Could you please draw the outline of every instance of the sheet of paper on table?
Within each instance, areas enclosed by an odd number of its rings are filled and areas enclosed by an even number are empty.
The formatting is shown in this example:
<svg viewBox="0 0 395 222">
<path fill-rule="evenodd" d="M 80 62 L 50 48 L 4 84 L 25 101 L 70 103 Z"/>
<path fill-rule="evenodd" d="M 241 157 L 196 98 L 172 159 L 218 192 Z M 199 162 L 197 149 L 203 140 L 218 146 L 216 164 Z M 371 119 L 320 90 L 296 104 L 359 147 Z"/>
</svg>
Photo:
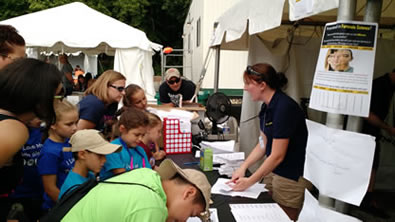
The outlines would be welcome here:
<svg viewBox="0 0 395 222">
<path fill-rule="evenodd" d="M 211 208 L 209 209 L 210 213 L 210 222 L 219 222 L 217 210 L 216 208 Z M 188 218 L 187 222 L 201 222 L 200 218 L 196 217 L 192 217 Z"/>
<path fill-rule="evenodd" d="M 359 219 L 346 215 L 340 213 L 320 206 L 318 201 L 311 195 L 309 191 L 305 190 L 305 198 L 302 210 L 299 216 L 298 222 L 330 222 L 334 221 L 349 222 L 362 222 Z"/>
<path fill-rule="evenodd" d="M 236 196 L 252 198 L 257 199 L 261 192 L 266 192 L 269 191 L 265 188 L 265 184 L 256 183 L 247 189 L 243 191 L 232 191 L 232 189 L 226 182 L 230 181 L 230 179 L 220 178 L 218 178 L 217 182 L 212 186 L 211 193 L 214 194 L 218 194 L 230 196 Z"/>
<path fill-rule="evenodd" d="M 216 142 L 202 141 L 199 145 L 203 148 L 208 147 L 213 149 L 213 154 L 224 153 L 234 152 L 235 142 L 234 140 L 231 140 L 227 141 L 214 141 Z"/>
<path fill-rule="evenodd" d="M 281 208 L 278 204 L 274 203 L 268 204 L 229 204 L 233 215 L 237 222 L 288 222 L 292 221 Z"/>
<path fill-rule="evenodd" d="M 233 153 L 229 153 L 213 154 L 213 163 L 225 164 L 226 163 L 234 161 L 244 160 L 245 158 L 245 153 L 243 152 L 235 152 Z M 200 158 L 200 152 L 198 149 L 195 154 L 195 158 Z"/>
</svg>

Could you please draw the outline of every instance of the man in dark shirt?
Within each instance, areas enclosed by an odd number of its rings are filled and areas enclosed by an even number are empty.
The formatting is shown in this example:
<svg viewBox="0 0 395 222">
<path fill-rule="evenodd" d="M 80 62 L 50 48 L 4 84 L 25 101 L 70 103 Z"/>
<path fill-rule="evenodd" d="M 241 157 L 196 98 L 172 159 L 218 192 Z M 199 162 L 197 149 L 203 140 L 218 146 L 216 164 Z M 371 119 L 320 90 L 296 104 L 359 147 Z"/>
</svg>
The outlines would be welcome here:
<svg viewBox="0 0 395 222">
<path fill-rule="evenodd" d="M 363 207 L 367 209 L 373 209 L 377 208 L 375 202 L 372 198 L 372 194 L 374 186 L 375 179 L 375 175 L 379 165 L 380 153 L 380 140 L 382 137 L 381 131 L 384 130 L 390 136 L 395 136 L 395 132 L 394 123 L 392 123 L 392 126 L 384 122 L 388 114 L 395 89 L 395 68 L 391 73 L 387 73 L 373 81 L 371 102 L 370 107 L 370 112 L 368 117 L 364 119 L 364 123 L 362 132 L 376 137 L 376 146 L 373 164 L 368 191 L 361 205 Z M 379 211 L 375 210 L 376 214 L 381 214 Z"/>
<path fill-rule="evenodd" d="M 175 68 L 171 68 L 166 71 L 165 76 L 165 81 L 160 85 L 159 90 L 160 102 L 164 105 L 175 107 L 180 107 L 180 102 L 190 100 L 193 96 L 196 88 L 195 84 L 191 81 L 181 78 L 180 72 Z"/>
</svg>

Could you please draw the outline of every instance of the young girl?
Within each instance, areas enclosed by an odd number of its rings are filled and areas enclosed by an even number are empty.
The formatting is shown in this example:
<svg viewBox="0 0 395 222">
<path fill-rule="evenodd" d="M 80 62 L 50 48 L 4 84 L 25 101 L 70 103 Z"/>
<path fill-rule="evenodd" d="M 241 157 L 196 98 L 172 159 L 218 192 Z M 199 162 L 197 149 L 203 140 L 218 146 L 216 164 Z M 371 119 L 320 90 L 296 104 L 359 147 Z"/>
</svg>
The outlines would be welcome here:
<svg viewBox="0 0 395 222">
<path fill-rule="evenodd" d="M 78 114 L 77 107 L 65 100 L 61 101 L 57 100 L 54 104 L 56 116 L 56 122 L 50 126 L 48 139 L 44 143 L 44 145 L 38 160 L 38 169 L 41 176 L 44 188 L 44 197 L 43 210 L 46 211 L 50 209 L 58 199 L 60 189 L 68 173 L 72 168 L 74 164 L 74 159 L 71 152 L 63 152 L 63 147 L 70 147 L 69 138 L 77 131 Z"/>
<path fill-rule="evenodd" d="M 105 179 L 117 174 L 128 171 L 138 168 L 151 168 L 148 158 L 143 148 L 138 145 L 142 140 L 146 132 L 146 128 L 148 125 L 148 118 L 145 112 L 134 108 L 129 108 L 123 112 L 118 123 L 120 135 L 120 137 L 111 142 L 113 144 L 122 145 L 122 152 L 110 154 L 106 156 L 107 160 L 103 168 L 100 175 L 101 179 Z"/>
<path fill-rule="evenodd" d="M 155 164 L 155 160 L 159 160 L 163 159 L 166 155 L 164 151 L 160 150 L 159 151 L 159 146 L 157 145 L 157 141 L 159 140 L 161 136 L 162 124 L 160 117 L 152 113 L 147 113 L 148 119 L 149 119 L 149 123 L 147 127 L 147 132 L 142 140 L 139 144 L 139 146 L 143 147 L 152 166 L 156 165 Z"/>
<path fill-rule="evenodd" d="M 129 84 L 125 89 L 125 94 L 123 97 L 123 103 L 124 107 L 133 107 L 142 110 L 146 110 L 147 108 L 147 99 L 144 90 L 139 86 L 135 84 Z"/>
<path fill-rule="evenodd" d="M 151 161 L 151 157 L 154 157 L 154 160 L 161 160 L 166 156 L 165 152 L 160 150 L 158 143 L 161 136 L 162 122 L 158 116 L 154 115 L 148 115 L 149 119 L 149 125 L 148 130 L 143 142 L 139 145 L 145 149 L 146 153 L 150 160 L 150 163 L 154 163 L 156 161 Z M 124 105 L 121 109 L 120 112 L 127 108 L 132 107 L 145 111 L 147 111 L 147 99 L 144 90 L 139 86 L 135 84 L 129 84 L 125 89 L 125 94 L 122 100 Z"/>
<path fill-rule="evenodd" d="M 115 115 L 119 116 L 127 109 L 131 108 L 135 108 L 144 111 L 146 111 L 147 107 L 147 101 L 144 90 L 139 86 L 135 84 L 130 84 L 125 88 L 124 93 L 122 100 L 123 106 L 117 111 Z M 117 128 L 117 124 L 113 124 L 112 129 L 111 141 L 120 136 L 119 131 Z"/>
</svg>

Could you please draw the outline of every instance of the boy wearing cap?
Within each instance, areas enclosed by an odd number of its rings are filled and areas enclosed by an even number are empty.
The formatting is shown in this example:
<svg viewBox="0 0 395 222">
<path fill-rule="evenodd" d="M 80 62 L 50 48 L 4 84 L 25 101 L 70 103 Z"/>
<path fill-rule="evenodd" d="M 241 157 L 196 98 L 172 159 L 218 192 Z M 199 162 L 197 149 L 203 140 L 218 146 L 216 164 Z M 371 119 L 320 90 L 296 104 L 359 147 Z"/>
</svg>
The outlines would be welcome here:
<svg viewBox="0 0 395 222">
<path fill-rule="evenodd" d="M 75 164 L 73 168 L 69 173 L 64 182 L 60 190 L 58 199 L 60 199 L 69 189 L 73 189 L 77 186 L 92 178 L 95 178 L 95 175 L 99 173 L 102 167 L 106 161 L 105 155 L 110 154 L 117 151 L 121 149 L 121 146 L 119 145 L 112 144 L 105 140 L 100 134 L 100 132 L 94 129 L 86 129 L 77 131 L 70 139 L 69 142 L 72 145 L 71 148 L 64 148 L 63 151 L 69 151 L 73 152 L 73 156 L 75 160 Z"/>
<path fill-rule="evenodd" d="M 71 209 L 61 221 L 78 221 L 82 222 L 87 221 L 112 221 L 145 222 L 186 221 L 189 217 L 198 216 L 205 216 L 203 212 L 207 212 L 209 207 L 211 191 L 211 187 L 206 177 L 202 172 L 191 169 L 182 169 L 176 165 L 172 160 L 165 159 L 156 171 L 146 168 L 141 168 L 118 175 L 107 180 L 113 182 L 123 183 L 125 184 L 104 183 L 100 183 L 96 186 Z"/>
<path fill-rule="evenodd" d="M 191 100 L 194 94 L 196 86 L 193 82 L 185 79 L 182 79 L 179 70 L 175 68 L 171 68 L 166 71 L 165 76 L 165 81 L 160 85 L 159 90 L 160 102 L 164 105 L 174 107 L 179 107 L 180 101 L 186 101 Z"/>
</svg>

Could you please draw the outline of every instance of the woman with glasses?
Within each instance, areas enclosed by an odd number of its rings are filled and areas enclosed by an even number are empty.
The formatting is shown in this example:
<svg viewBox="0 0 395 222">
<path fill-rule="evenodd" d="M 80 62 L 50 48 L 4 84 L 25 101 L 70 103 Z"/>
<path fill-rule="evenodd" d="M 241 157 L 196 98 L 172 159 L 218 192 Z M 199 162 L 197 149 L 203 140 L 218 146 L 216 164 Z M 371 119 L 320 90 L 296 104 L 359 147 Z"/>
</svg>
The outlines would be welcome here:
<svg viewBox="0 0 395 222">
<path fill-rule="evenodd" d="M 9 25 L 0 25 L 0 69 L 1 69 L 8 64 L 13 62 L 16 59 L 25 57 L 25 41 L 23 37 L 18 34 L 17 30 L 13 27 Z"/>
<path fill-rule="evenodd" d="M 0 168 L 0 177 L 2 180 L 0 183 L 0 221 L 5 221 L 11 202 L 8 197 L 10 193 L 19 183 L 23 173 L 23 160 L 20 151 L 29 138 L 29 132 L 26 124 L 30 121 L 37 117 L 45 122 L 47 127 L 55 121 L 55 114 L 53 104 L 54 96 L 61 91 L 62 87 L 61 82 L 61 74 L 56 66 L 34 59 L 20 59 L 0 69 Z"/>
<path fill-rule="evenodd" d="M 190 100 L 193 96 L 196 88 L 195 84 L 191 81 L 181 78 L 180 72 L 175 68 L 171 68 L 166 71 L 165 76 L 165 81 L 160 85 L 159 90 L 160 102 L 164 105 L 174 107 L 179 107 L 181 102 Z"/>
<path fill-rule="evenodd" d="M 107 128 L 111 129 L 112 122 L 119 103 L 122 98 L 124 94 L 126 79 L 121 73 L 111 70 L 106 70 L 85 92 L 85 97 L 80 101 L 79 106 L 79 114 L 78 129 L 96 129 L 103 132 Z"/>
<path fill-rule="evenodd" d="M 271 65 L 260 63 L 252 66 L 248 66 L 244 74 L 244 88 L 251 96 L 254 101 L 261 101 L 263 102 L 259 116 L 261 135 L 258 143 L 240 168 L 234 172 L 230 184 L 234 190 L 240 191 L 244 190 L 264 178 L 264 182 L 271 193 L 273 198 L 285 211 L 292 220 L 296 220 L 304 200 L 304 189 L 308 186 L 309 182 L 302 178 L 303 174 L 308 133 L 303 111 L 295 101 L 284 93 L 281 89 L 288 81 L 283 73 L 277 73 Z M 249 177 L 245 177 L 245 173 L 248 168 L 259 160 L 263 159 L 266 155 L 266 158 L 261 166 Z"/>
</svg>

